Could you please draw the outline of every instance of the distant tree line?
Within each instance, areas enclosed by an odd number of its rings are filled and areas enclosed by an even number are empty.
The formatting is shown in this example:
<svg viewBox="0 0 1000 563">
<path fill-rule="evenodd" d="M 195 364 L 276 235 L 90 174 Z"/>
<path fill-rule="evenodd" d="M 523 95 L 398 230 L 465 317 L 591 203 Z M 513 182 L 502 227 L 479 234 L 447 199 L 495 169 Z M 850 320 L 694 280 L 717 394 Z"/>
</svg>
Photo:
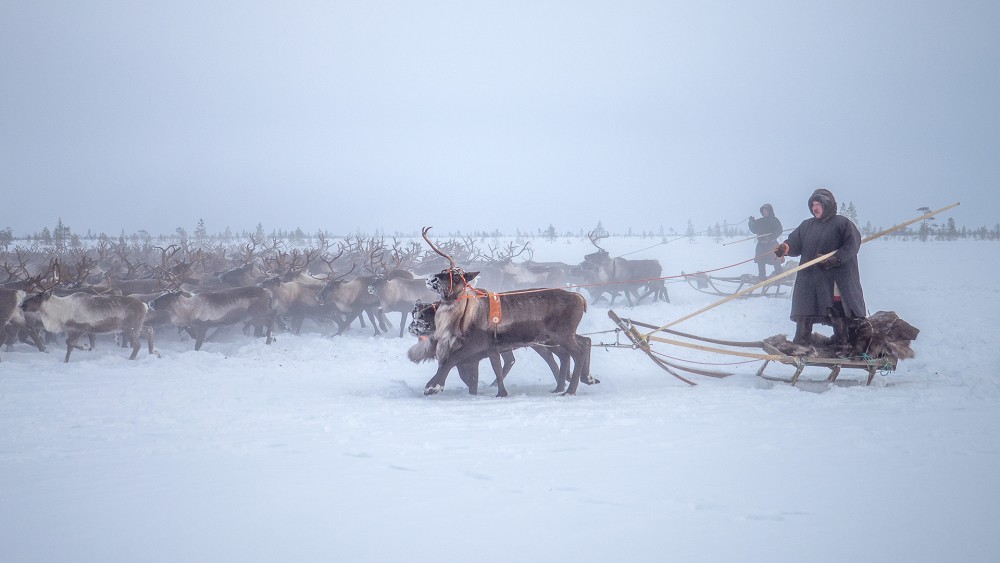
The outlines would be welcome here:
<svg viewBox="0 0 1000 563">
<path fill-rule="evenodd" d="M 173 233 L 152 235 L 144 229 L 127 235 L 123 229 L 116 237 L 88 230 L 83 235 L 73 230 L 58 217 L 53 228 L 44 227 L 38 232 L 17 236 L 10 227 L 0 230 L 0 248 L 7 250 L 20 242 L 60 250 L 70 250 L 84 247 L 85 243 L 108 242 L 154 245 L 162 245 L 179 242 L 197 247 L 206 247 L 219 244 L 228 244 L 242 240 L 274 240 L 293 245 L 308 245 L 318 238 L 332 239 L 340 236 L 325 230 L 308 232 L 299 227 L 292 229 L 273 229 L 268 232 L 260 222 L 253 231 L 234 231 L 227 225 L 221 233 L 211 233 L 204 219 L 199 218 L 190 234 L 186 228 L 178 226 Z M 559 239 L 584 238 L 593 233 L 599 236 L 631 237 L 643 239 L 657 239 L 664 242 L 672 238 L 688 238 L 705 237 L 718 241 L 727 238 L 750 236 L 745 221 L 735 224 L 724 221 L 699 229 L 689 220 L 683 233 L 660 225 L 658 229 L 638 230 L 628 227 L 622 232 L 608 231 L 600 220 L 594 228 L 559 231 L 554 224 L 534 230 L 517 229 L 512 233 L 505 233 L 497 229 L 491 231 L 481 230 L 447 232 L 447 236 L 482 240 L 513 236 L 519 240 L 536 238 L 554 242 Z M 952 217 L 940 221 L 934 216 L 908 227 L 883 236 L 890 239 L 928 241 L 981 240 L 988 241 L 1000 241 L 1000 222 L 991 228 L 984 226 L 973 228 L 958 226 Z M 868 219 L 863 225 L 859 223 L 858 213 L 853 202 L 841 205 L 837 212 L 855 222 L 864 236 L 878 233 L 891 226 L 875 225 Z M 408 233 L 397 231 L 390 235 L 378 228 L 373 236 L 418 237 L 418 232 Z M 922 206 L 915 211 L 926 213 L 931 209 Z M 358 231 L 356 235 L 369 235 Z"/>
</svg>

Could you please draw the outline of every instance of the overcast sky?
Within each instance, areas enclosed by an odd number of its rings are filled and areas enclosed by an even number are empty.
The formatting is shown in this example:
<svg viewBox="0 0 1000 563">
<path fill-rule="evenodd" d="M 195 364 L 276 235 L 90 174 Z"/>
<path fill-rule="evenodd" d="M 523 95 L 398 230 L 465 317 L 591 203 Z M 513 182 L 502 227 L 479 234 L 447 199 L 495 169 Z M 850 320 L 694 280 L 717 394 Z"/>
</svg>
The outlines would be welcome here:
<svg viewBox="0 0 1000 563">
<path fill-rule="evenodd" d="M 5 0 L 0 3 L 0 186 L 5 198 L 0 224 L 22 234 L 54 226 L 59 217 L 75 231 L 170 233 L 204 219 L 210 232 L 263 227 L 339 233 L 380 230 L 409 232 L 431 224 L 437 231 L 579 229 L 602 223 L 611 231 L 701 228 L 720 222 L 740 222 L 768 201 L 788 228 L 807 217 L 806 200 L 814 188 L 827 187 L 877 227 L 912 218 L 917 207 L 963 203 L 948 215 L 967 227 L 997 224 L 1000 212 L 1000 1 L 821 1 L 489 2 L 341 2 L 83 1 Z"/>
</svg>

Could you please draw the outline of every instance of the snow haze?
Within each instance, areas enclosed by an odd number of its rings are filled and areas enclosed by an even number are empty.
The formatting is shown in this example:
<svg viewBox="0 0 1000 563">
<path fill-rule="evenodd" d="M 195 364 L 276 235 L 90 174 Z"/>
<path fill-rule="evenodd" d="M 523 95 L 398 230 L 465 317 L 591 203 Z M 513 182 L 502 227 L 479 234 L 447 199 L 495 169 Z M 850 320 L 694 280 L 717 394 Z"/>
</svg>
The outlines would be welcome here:
<svg viewBox="0 0 1000 563">
<path fill-rule="evenodd" d="M 1000 112 L 995 110 L 1000 93 L 1000 3 L 979 1 L 844 2 L 580 1 L 479 3 L 374 1 L 370 2 L 87 2 L 7 0 L 0 7 L 0 188 L 21 198 L 44 197 L 45 206 L 23 206 L 0 223 L 22 236 L 62 222 L 78 231 L 171 233 L 205 219 L 211 232 L 304 228 L 305 232 L 416 232 L 425 224 L 450 232 L 534 232 L 552 224 L 563 234 L 603 223 L 611 232 L 674 230 L 740 222 L 768 201 L 780 218 L 803 217 L 809 193 L 822 186 L 857 206 L 862 225 L 942 201 L 966 203 L 952 215 L 959 226 L 995 226 L 1000 205 Z"/>
<path fill-rule="evenodd" d="M 602 381 L 572 397 L 552 396 L 549 370 L 532 352 L 522 349 L 507 382 L 511 397 L 495 399 L 484 364 L 480 396 L 469 396 L 455 373 L 436 397 L 421 394 L 435 366 L 411 364 L 404 355 L 414 338 L 375 337 L 355 324 L 347 334 L 331 338 L 329 326 L 311 325 L 298 337 L 282 333 L 272 346 L 232 330 L 198 351 L 165 328 L 157 334 L 161 359 L 142 353 L 134 363 L 105 337 L 92 352 L 76 351 L 67 365 L 57 344 L 46 355 L 20 344 L 0 355 L 0 561 L 920 561 L 993 561 L 1000 550 L 995 475 L 1000 459 L 1000 357 L 994 332 L 1000 305 L 996 243 L 876 241 L 861 247 L 862 280 L 871 312 L 890 309 L 922 331 L 912 345 L 917 355 L 865 388 L 861 371 L 844 370 L 837 385 L 805 382 L 797 388 L 756 378 L 757 362 L 714 367 L 736 372 L 722 380 L 692 376 L 700 385 L 689 387 L 659 369 L 637 349 L 593 349 L 592 372 Z M 755 340 L 793 330 L 788 297 L 735 300 L 681 323 L 679 329 L 729 340 Z M 698 239 L 660 245 L 631 257 L 660 259 L 666 276 L 729 264 L 748 258 L 753 248 Z M 613 307 L 622 316 L 659 325 L 680 318 L 718 300 L 681 283 L 669 283 L 671 302 Z M 577 262 L 592 249 L 586 240 L 534 241 L 535 259 Z M 590 305 L 579 330 L 598 341 L 614 342 L 607 304 Z M 649 240 L 613 237 L 603 243 L 614 256 L 649 245 Z M 662 352 L 683 358 L 726 363 L 734 360 L 662 346 Z M 822 380 L 827 371 L 810 369 L 802 377 Z M 754 273 L 750 264 L 723 273 Z M 788 376 L 791 368 L 777 365 L 774 373 Z"/>
</svg>

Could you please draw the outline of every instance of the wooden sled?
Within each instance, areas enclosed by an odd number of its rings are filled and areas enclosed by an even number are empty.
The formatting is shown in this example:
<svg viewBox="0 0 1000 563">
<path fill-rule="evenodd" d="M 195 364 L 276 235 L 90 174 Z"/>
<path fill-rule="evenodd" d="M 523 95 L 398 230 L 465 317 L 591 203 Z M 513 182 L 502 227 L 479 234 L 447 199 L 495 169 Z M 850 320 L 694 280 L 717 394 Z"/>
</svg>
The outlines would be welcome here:
<svg viewBox="0 0 1000 563">
<path fill-rule="evenodd" d="M 682 272 L 683 277 L 691 287 L 701 292 L 718 296 L 732 296 L 737 294 L 745 288 L 751 287 L 761 282 L 761 278 L 751 274 L 746 274 L 736 277 L 729 277 L 711 276 L 705 273 L 699 273 L 687 274 Z M 750 291 L 738 297 L 777 297 L 787 295 L 794 283 L 794 277 L 777 279 L 774 283 L 765 284 L 758 290 Z"/>
<path fill-rule="evenodd" d="M 810 366 L 828 368 L 829 374 L 825 381 L 831 383 L 835 382 L 843 368 L 866 370 L 868 374 L 866 386 L 871 385 L 876 374 L 880 372 L 884 374 L 895 370 L 897 363 L 897 359 L 889 357 L 876 359 L 854 358 L 836 358 L 816 356 L 793 356 L 785 354 L 767 342 L 762 342 L 762 348 L 771 355 L 780 357 L 774 360 L 766 359 L 755 374 L 765 380 L 789 383 L 794 386 L 800 381 L 800 377 L 806 367 Z M 794 366 L 795 370 L 791 378 L 786 378 L 771 376 L 764 373 L 768 365 L 772 361 Z"/>
<path fill-rule="evenodd" d="M 657 342 L 724 355 L 735 356 L 764 362 L 755 374 L 762 379 L 787 383 L 794 385 L 806 379 L 800 379 L 806 367 L 822 367 L 830 370 L 825 382 L 835 383 L 843 368 L 865 370 L 868 374 L 866 385 L 870 385 L 876 374 L 894 371 L 897 363 L 897 358 L 885 357 L 876 359 L 827 357 L 819 355 L 794 355 L 786 354 L 770 343 L 763 341 L 728 341 L 703 337 L 670 329 L 666 329 L 631 319 L 622 319 L 613 311 L 609 310 L 608 315 L 618 328 L 632 343 L 630 347 L 640 349 L 650 357 L 654 363 L 675 377 L 692 386 L 696 383 L 678 374 L 676 370 L 714 377 L 726 377 L 733 373 L 695 369 L 669 362 L 656 354 L 650 346 L 650 342 Z M 784 364 L 796 368 L 790 379 L 765 374 L 765 369 L 772 363 Z M 680 337 L 686 340 L 671 339 L 640 333 L 636 327 L 646 328 Z M 739 349 L 756 348 L 766 353 L 744 351 Z M 816 348 L 817 353 L 826 353 L 824 348 Z"/>
</svg>

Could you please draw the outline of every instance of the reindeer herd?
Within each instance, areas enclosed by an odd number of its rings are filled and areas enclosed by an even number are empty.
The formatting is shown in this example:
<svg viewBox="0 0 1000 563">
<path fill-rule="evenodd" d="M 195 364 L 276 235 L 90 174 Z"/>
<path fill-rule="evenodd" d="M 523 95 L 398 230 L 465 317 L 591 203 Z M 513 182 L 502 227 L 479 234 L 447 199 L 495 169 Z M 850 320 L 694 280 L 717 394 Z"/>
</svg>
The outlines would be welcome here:
<svg viewBox="0 0 1000 563">
<path fill-rule="evenodd" d="M 504 379 L 514 363 L 513 349 L 532 347 L 552 369 L 557 391 L 574 395 L 580 382 L 598 383 L 589 373 L 591 339 L 576 333 L 588 303 L 578 290 L 587 291 L 593 303 L 609 294 L 611 302 L 622 294 L 631 305 L 648 298 L 668 300 L 658 261 L 611 258 L 594 233 L 589 236 L 597 250 L 578 264 L 532 262 L 529 244 L 479 249 L 472 238 L 434 243 L 424 228 L 425 249 L 421 243 L 350 236 L 334 243 L 323 236 L 310 248 L 286 248 L 284 243 L 253 238 L 237 245 L 194 248 L 185 242 L 163 246 L 102 239 L 93 248 L 57 251 L 21 248 L 0 252 L 0 325 L 0 341 L 8 352 L 21 343 L 44 351 L 56 335 L 65 335 L 66 363 L 74 349 L 93 349 L 96 335 L 112 333 L 132 349 L 129 359 L 136 359 L 144 337 L 150 354 L 157 354 L 153 334 L 189 335 L 198 351 L 223 327 L 234 326 L 271 344 L 277 331 L 298 335 L 307 319 L 339 336 L 356 321 L 364 328 L 366 318 L 376 336 L 393 329 L 388 314 L 399 313 L 399 334 L 402 338 L 407 316 L 413 316 L 408 331 L 419 339 L 407 354 L 415 362 L 436 360 L 438 368 L 423 390 L 427 395 L 442 391 L 448 373 L 455 367 L 472 395 L 478 391 L 478 363 L 489 358 L 497 379 L 498 396 L 507 396 Z"/>
</svg>

